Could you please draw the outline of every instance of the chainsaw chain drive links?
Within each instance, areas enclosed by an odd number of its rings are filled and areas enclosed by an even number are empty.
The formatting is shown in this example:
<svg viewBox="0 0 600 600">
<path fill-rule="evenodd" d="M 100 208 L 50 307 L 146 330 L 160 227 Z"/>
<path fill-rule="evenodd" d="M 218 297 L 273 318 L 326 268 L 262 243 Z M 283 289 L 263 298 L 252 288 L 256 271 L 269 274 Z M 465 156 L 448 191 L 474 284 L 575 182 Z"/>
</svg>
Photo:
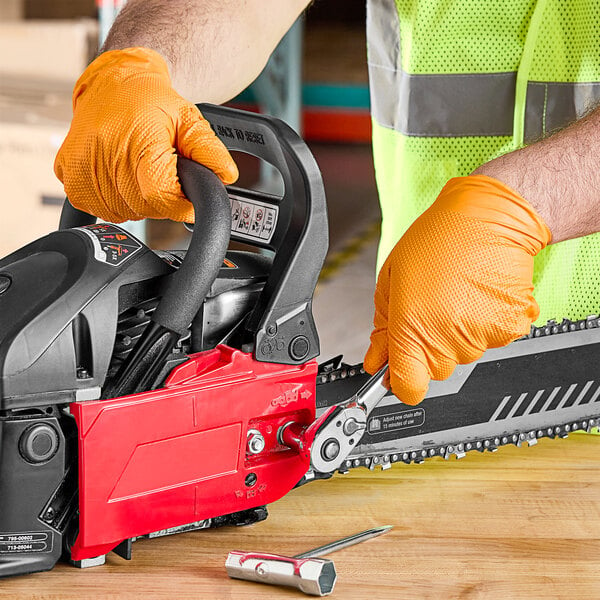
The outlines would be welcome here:
<svg viewBox="0 0 600 600">
<path fill-rule="evenodd" d="M 363 455 L 355 454 L 344 459 L 347 455 L 341 445 L 338 452 L 342 460 L 333 462 L 330 458 L 337 449 L 335 440 L 340 439 L 333 435 L 319 435 L 318 446 L 312 448 L 312 462 L 314 469 L 308 472 L 298 485 L 318 479 L 330 478 L 335 472 L 346 473 L 352 468 L 365 467 L 373 471 L 377 465 L 386 470 L 395 462 L 422 464 L 426 459 L 438 456 L 448 460 L 452 455 L 462 459 L 469 451 L 496 452 L 500 446 L 513 445 L 519 447 L 526 441 L 529 447 L 535 445 L 540 438 L 566 438 L 570 432 L 581 431 L 589 432 L 596 427 L 600 427 L 600 413 L 584 420 L 561 422 L 535 430 L 525 431 L 514 431 L 501 436 L 486 437 L 456 444 L 433 446 L 423 449 L 400 453 L 370 453 Z M 341 363 L 341 356 L 322 365 L 317 377 L 317 388 L 322 385 L 348 380 L 349 388 L 357 389 L 353 382 L 360 378 L 363 383 L 368 377 L 362 365 L 349 365 Z M 593 315 L 584 319 L 575 321 L 564 319 L 559 323 L 553 320 L 540 327 L 532 326 L 530 333 L 516 341 L 563 334 L 588 329 L 600 328 L 600 317 Z M 361 408 L 346 409 L 331 415 L 337 418 L 331 418 L 321 431 L 334 431 L 347 426 L 356 415 L 343 411 L 358 410 L 365 414 Z M 364 424 L 347 443 L 354 447 L 359 445 L 361 436 L 366 426 L 366 417 L 362 416 Z"/>
</svg>

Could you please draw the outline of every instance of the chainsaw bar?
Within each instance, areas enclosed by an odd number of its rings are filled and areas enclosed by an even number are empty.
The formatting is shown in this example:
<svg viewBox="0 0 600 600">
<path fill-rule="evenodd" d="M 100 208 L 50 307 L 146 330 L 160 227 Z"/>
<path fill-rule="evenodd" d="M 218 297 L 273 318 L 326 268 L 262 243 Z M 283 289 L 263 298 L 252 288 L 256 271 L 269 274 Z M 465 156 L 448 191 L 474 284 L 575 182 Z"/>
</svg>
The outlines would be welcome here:
<svg viewBox="0 0 600 600">
<path fill-rule="evenodd" d="M 419 463 L 436 456 L 462 458 L 469 451 L 495 451 L 503 445 L 533 445 L 541 438 L 566 437 L 570 431 L 589 430 L 600 425 L 600 318 L 595 315 L 579 321 L 564 320 L 560 323 L 553 321 L 542 327 L 532 327 L 530 334 L 503 348 L 489 350 L 476 362 L 458 367 L 450 378 L 444 381 L 432 381 L 426 398 L 417 406 L 404 405 L 390 392 L 369 416 L 365 432 L 354 450 L 338 470 L 342 473 L 359 466 L 373 469 L 378 465 L 387 470 L 394 462 Z M 360 365 L 346 365 L 338 358 L 321 365 L 317 380 L 317 415 L 327 408 L 350 398 L 369 377 Z M 301 483 L 334 474 L 309 472 Z"/>
</svg>

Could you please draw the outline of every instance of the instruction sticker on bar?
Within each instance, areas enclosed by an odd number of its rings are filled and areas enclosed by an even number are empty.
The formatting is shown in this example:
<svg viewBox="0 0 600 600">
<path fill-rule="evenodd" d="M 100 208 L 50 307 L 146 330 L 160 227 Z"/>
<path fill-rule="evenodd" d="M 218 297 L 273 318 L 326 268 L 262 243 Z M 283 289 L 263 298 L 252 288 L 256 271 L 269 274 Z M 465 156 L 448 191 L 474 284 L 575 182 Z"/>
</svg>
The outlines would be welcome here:
<svg viewBox="0 0 600 600">
<path fill-rule="evenodd" d="M 371 417 L 367 424 L 367 430 L 369 434 L 376 434 L 416 427 L 423 425 L 425 421 L 425 411 L 421 408 L 416 408 L 410 410 L 390 411 L 385 414 Z"/>
<path fill-rule="evenodd" d="M 259 241 L 263 243 L 270 243 L 274 233 L 277 221 L 279 208 L 273 205 L 254 200 L 240 199 L 230 196 L 232 220 L 231 233 L 238 237 L 252 241 Z"/>
</svg>

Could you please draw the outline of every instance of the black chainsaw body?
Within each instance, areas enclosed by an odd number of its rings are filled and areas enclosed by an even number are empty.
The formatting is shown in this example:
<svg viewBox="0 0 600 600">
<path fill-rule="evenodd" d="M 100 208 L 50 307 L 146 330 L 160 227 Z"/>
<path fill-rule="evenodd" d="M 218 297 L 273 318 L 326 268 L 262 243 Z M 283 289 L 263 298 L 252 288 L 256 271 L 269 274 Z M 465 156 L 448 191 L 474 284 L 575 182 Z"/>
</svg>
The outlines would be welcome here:
<svg viewBox="0 0 600 600">
<path fill-rule="evenodd" d="M 77 510 L 77 466 L 75 424 L 63 408 L 72 402 L 99 397 L 102 389 L 115 375 L 148 324 L 161 296 L 168 275 L 176 269 L 185 253 L 153 252 L 139 242 L 139 249 L 131 259 L 116 267 L 96 261 L 90 236 L 80 230 L 55 232 L 0 261 L 0 272 L 11 280 L 10 286 L 0 297 L 0 353 L 2 370 L 0 410 L 0 576 L 51 569 L 61 555 L 68 526 Z M 258 253 L 231 251 L 188 333 L 183 335 L 167 360 L 155 386 L 191 352 L 211 348 L 234 332 L 253 307 L 268 277 L 271 261 Z M 124 231 L 111 225 L 112 235 L 127 235 Z"/>
<path fill-rule="evenodd" d="M 311 311 L 312 295 L 327 247 L 327 224 L 324 194 L 318 168 L 304 143 L 283 123 L 263 117 L 206 105 L 201 109 L 227 147 L 256 155 L 278 168 L 285 182 L 285 194 L 280 198 L 231 187 L 227 193 L 213 174 L 206 175 L 182 159 L 178 166 L 183 189 L 199 215 L 189 251 L 153 251 L 121 227 L 102 223 L 65 203 L 60 229 L 0 260 L 0 577 L 51 569 L 77 536 L 78 482 L 77 428 L 69 412 L 69 404 L 158 388 L 174 367 L 186 361 L 189 354 L 211 349 L 221 342 L 253 354 L 257 360 L 300 365 L 319 353 L 318 338 Z M 226 251 L 229 238 L 255 247 L 253 252 Z M 141 354 L 157 353 L 151 368 L 138 356 L 145 339 L 158 332 Z M 212 216 L 207 213 L 218 194 L 221 204 Z"/>
</svg>

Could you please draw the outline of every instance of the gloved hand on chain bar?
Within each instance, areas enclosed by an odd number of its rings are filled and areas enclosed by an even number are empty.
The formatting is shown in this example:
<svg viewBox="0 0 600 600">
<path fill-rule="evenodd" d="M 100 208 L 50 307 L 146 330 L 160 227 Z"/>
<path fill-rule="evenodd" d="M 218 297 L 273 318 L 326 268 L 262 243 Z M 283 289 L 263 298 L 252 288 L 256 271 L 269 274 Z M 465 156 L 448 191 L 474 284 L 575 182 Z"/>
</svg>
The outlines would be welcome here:
<svg viewBox="0 0 600 600">
<path fill-rule="evenodd" d="M 115 222 L 153 218 L 194 222 L 194 210 L 182 193 L 176 173 L 176 152 L 213 170 L 225 184 L 233 183 L 238 177 L 237 168 L 229 153 L 195 106 L 183 98 L 172 88 L 167 64 L 160 54 L 144 47 L 105 52 L 89 65 L 77 82 L 73 94 L 74 115 L 70 130 L 55 160 L 55 173 L 64 185 L 66 194 L 75 207 L 108 221 Z"/>
<path fill-rule="evenodd" d="M 391 389 L 406 404 L 418 404 L 425 396 L 431 379 L 441 380 L 449 377 L 456 366 L 477 360 L 488 348 L 504 346 L 527 333 L 539 314 L 539 308 L 532 294 L 533 257 L 551 241 L 551 234 L 546 224 L 526 200 L 497 180 L 483 175 L 451 178 L 431 207 L 417 219 L 393 249 L 381 270 L 376 287 L 374 328 L 364 366 L 372 374 L 389 361 Z"/>
</svg>

